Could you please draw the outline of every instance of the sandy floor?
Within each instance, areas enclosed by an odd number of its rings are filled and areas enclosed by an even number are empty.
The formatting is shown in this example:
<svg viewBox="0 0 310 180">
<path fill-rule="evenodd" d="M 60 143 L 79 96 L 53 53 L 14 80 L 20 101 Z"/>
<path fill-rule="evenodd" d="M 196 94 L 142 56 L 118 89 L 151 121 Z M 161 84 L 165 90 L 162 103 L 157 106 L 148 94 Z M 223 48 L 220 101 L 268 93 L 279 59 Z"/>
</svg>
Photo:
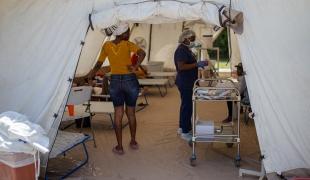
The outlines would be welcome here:
<svg viewBox="0 0 310 180">
<path fill-rule="evenodd" d="M 112 153 L 112 147 L 116 145 L 116 139 L 107 115 L 95 115 L 93 125 L 97 142 L 97 148 L 93 148 L 93 141 L 87 143 L 90 156 L 89 163 L 69 177 L 75 179 L 95 179 L 118 180 L 201 180 L 199 179 L 210 180 L 239 179 L 238 174 L 239 169 L 234 166 L 233 158 L 236 156 L 236 145 L 232 148 L 227 148 L 225 144 L 217 143 L 199 143 L 197 146 L 197 167 L 190 167 L 189 160 L 191 153 L 191 149 L 186 142 L 177 135 L 179 105 L 180 101 L 177 89 L 174 87 L 168 89 L 168 94 L 163 98 L 160 96 L 156 88 L 150 90 L 148 98 L 150 105 L 143 110 L 137 113 L 138 126 L 137 135 L 137 139 L 140 145 L 140 150 L 132 150 L 128 147 L 130 134 L 128 126 L 123 129 L 123 143 L 125 150 L 125 154 L 121 156 Z M 249 159 L 257 159 L 259 154 L 257 139 L 253 121 L 250 121 L 247 126 L 243 123 L 241 115 L 241 156 L 243 161 L 241 163 L 242 168 L 251 168 L 258 169 L 259 167 Z M 199 104 L 198 111 L 200 118 L 209 119 L 220 121 L 227 115 L 226 103 L 203 103 Z M 50 171 L 58 171 L 71 164 L 81 157 L 80 148 L 76 148 L 64 158 L 60 158 L 50 162 Z M 257 179 L 253 177 L 245 177 L 242 179 Z M 58 173 L 51 173 L 51 177 L 55 177 Z M 123 122 L 127 122 L 126 117 Z"/>
</svg>

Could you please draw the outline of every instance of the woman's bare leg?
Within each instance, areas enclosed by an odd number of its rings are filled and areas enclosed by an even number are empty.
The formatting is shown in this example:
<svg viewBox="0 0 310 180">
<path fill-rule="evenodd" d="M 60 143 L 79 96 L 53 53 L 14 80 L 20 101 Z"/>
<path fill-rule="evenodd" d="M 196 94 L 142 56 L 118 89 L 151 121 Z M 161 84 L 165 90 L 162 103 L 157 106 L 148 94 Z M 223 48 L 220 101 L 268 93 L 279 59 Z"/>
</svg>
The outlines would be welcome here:
<svg viewBox="0 0 310 180">
<path fill-rule="evenodd" d="M 117 140 L 118 146 L 115 148 L 118 150 L 123 150 L 122 141 L 122 120 L 124 112 L 124 107 L 122 106 L 116 106 L 118 107 L 114 107 L 115 111 L 114 118 L 115 132 Z"/>
<path fill-rule="evenodd" d="M 135 111 L 135 107 L 126 106 L 126 114 L 129 122 L 129 126 L 131 135 L 131 140 L 130 144 L 133 145 L 137 145 L 136 138 L 136 120 Z"/>
</svg>

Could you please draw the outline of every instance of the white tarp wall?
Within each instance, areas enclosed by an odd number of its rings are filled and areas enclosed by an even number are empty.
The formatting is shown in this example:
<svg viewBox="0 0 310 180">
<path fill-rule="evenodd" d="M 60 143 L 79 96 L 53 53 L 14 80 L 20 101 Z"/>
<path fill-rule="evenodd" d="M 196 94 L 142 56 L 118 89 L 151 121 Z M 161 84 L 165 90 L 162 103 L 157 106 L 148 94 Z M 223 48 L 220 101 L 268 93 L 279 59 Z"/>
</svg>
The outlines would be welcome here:
<svg viewBox="0 0 310 180">
<path fill-rule="evenodd" d="M 174 52 L 178 45 L 178 38 L 182 31 L 182 23 L 173 23 L 169 24 L 161 24 L 153 25 L 152 36 L 151 55 L 150 60 L 153 61 L 160 61 L 164 62 L 164 67 L 168 68 L 175 69 L 174 60 Z"/>
<path fill-rule="evenodd" d="M 5 1 L 0 1 L 0 66 L 0 112 L 9 111 L 15 111 L 26 115 L 30 121 L 40 124 L 48 133 L 50 140 L 50 149 L 53 144 L 58 128 L 70 86 L 69 78 L 73 78 L 74 73 L 82 46 L 80 41 L 83 41 L 88 27 L 88 14 L 91 13 L 91 7 L 92 3 L 84 0 L 69 0 L 65 1 L 59 0 L 50 1 L 44 0 L 9 0 Z M 49 156 L 44 154 L 41 158 L 41 166 L 45 167 Z M 41 176 L 44 176 L 45 168 L 42 168 Z M 54 117 L 55 113 L 59 116 Z"/>
<path fill-rule="evenodd" d="M 310 123 L 309 119 L 310 115 L 310 102 L 308 98 L 310 95 L 310 73 L 309 69 L 310 65 L 309 57 L 310 47 L 310 37 L 309 33 L 310 27 L 310 13 L 309 9 L 310 5 L 310 1 L 306 0 L 293 1 L 271 0 L 242 1 L 234 0 L 233 7 L 240 10 L 244 13 L 244 31 L 242 35 L 238 35 L 241 56 L 246 73 L 246 78 L 252 106 L 255 114 L 255 124 L 262 154 L 265 156 L 264 163 L 267 172 L 278 172 L 298 168 L 310 168 Z"/>
<path fill-rule="evenodd" d="M 82 50 L 75 76 L 78 77 L 85 76 L 94 66 L 97 61 L 97 57 L 98 57 L 100 51 L 106 37 L 104 33 L 103 33 L 98 30 L 94 30 L 96 31 L 89 30 L 86 37 L 84 46 Z"/>
<path fill-rule="evenodd" d="M 231 39 L 230 37 L 231 47 L 231 58 L 230 60 L 231 64 L 231 68 L 233 71 L 236 70 L 235 64 L 236 65 L 241 62 L 240 48 L 239 47 L 237 36 L 233 31 L 232 29 L 230 33 Z"/>
<path fill-rule="evenodd" d="M 51 1 L 23 0 L 0 1 L 0 25 L 1 29 L 0 34 L 0 65 L 1 69 L 0 78 L 0 112 L 9 111 L 15 111 L 26 115 L 31 121 L 39 123 L 48 133 L 55 119 L 53 115 L 58 113 L 59 109 L 70 86 L 69 77 L 73 76 L 81 48 L 81 42 L 84 38 L 88 25 L 88 15 L 91 11 L 91 7 L 92 3 L 82 0 L 70 0 L 66 1 L 58 0 Z"/>
<path fill-rule="evenodd" d="M 148 58 L 148 53 L 150 45 L 149 39 L 150 33 L 150 26 L 152 25 L 148 24 L 139 24 L 139 26 L 134 27 L 132 31 L 132 34 L 130 36 L 130 41 L 134 42 L 135 44 L 135 38 L 140 38 L 140 37 L 144 39 L 146 43 L 146 49 L 144 49 L 146 53 L 146 56 L 143 62 L 143 64 L 145 64 L 149 61 Z"/>
</svg>

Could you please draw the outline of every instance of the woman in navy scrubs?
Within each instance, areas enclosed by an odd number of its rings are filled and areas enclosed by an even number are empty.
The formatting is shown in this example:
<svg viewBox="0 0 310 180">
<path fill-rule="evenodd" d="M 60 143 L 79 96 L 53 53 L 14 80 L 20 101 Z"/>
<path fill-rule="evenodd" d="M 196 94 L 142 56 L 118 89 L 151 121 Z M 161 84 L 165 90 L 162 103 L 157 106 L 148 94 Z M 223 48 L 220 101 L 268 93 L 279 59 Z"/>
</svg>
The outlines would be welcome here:
<svg viewBox="0 0 310 180">
<path fill-rule="evenodd" d="M 179 45 L 176 50 L 174 56 L 174 61 L 177 71 L 176 84 L 180 93 L 181 101 L 179 120 L 179 128 L 178 132 L 181 133 L 181 137 L 186 140 L 190 140 L 191 136 L 192 136 L 190 132 L 191 128 L 192 106 L 192 100 L 193 86 L 198 77 L 198 67 L 203 67 L 208 65 L 208 61 L 201 61 L 197 62 L 196 58 L 190 49 L 194 44 L 196 37 L 195 32 L 191 30 L 186 30 L 179 36 Z"/>
</svg>

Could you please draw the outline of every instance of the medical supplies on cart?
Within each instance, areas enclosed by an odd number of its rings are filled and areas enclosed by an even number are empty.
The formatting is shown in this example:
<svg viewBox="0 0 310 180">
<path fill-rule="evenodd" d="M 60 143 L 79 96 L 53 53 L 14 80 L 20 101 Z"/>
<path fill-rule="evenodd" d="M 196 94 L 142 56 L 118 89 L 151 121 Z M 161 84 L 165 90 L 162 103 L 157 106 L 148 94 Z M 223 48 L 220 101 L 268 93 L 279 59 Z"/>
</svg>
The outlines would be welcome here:
<svg viewBox="0 0 310 180">
<path fill-rule="evenodd" d="M 196 161 L 196 143 L 205 142 L 217 142 L 226 143 L 227 146 L 230 147 L 235 143 L 237 144 L 237 154 L 235 160 L 235 165 L 240 166 L 240 134 L 240 94 L 237 88 L 234 84 L 232 80 L 228 79 L 220 78 L 215 79 L 199 79 L 195 82 L 192 99 L 193 104 L 192 127 L 192 138 L 191 142 L 192 148 L 192 154 L 190 160 L 191 165 L 194 166 Z M 227 124 L 217 123 L 211 120 L 204 121 L 198 117 L 197 107 L 197 103 L 204 101 L 215 102 L 231 101 L 234 102 L 233 108 L 237 107 L 237 116 L 237 123 L 232 122 Z"/>
</svg>

